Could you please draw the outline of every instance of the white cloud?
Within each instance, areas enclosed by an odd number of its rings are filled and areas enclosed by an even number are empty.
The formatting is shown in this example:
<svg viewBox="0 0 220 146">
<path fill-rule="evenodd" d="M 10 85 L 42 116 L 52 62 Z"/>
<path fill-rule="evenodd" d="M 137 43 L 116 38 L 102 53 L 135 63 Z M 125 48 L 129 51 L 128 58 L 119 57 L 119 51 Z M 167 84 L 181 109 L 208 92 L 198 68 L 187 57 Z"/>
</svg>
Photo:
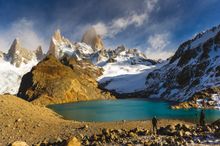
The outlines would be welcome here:
<svg viewBox="0 0 220 146">
<path fill-rule="evenodd" d="M 163 33 L 159 34 L 155 34 L 150 36 L 147 41 L 148 47 L 146 50 L 145 54 L 146 54 L 148 58 L 155 59 L 165 59 L 173 55 L 173 52 L 165 50 L 166 47 L 170 44 L 169 37 L 169 33 Z"/>
<path fill-rule="evenodd" d="M 106 35 L 108 30 L 107 29 L 106 25 L 103 23 L 100 22 L 95 25 L 93 25 L 93 26 L 99 35 L 104 36 Z"/>
<path fill-rule="evenodd" d="M 27 20 L 23 18 L 23 19 L 20 20 L 13 23 L 10 28 L 0 33 L 0 50 L 7 52 L 10 47 L 10 46 L 15 38 L 19 38 L 20 41 L 22 46 L 29 49 L 33 50 L 37 48 L 40 44 L 44 49 L 47 47 L 47 44 L 43 38 L 37 34 L 37 33 L 34 29 L 34 25 L 32 21 Z"/>
<path fill-rule="evenodd" d="M 150 48 L 149 49 L 157 51 L 161 51 L 163 49 L 170 43 L 168 39 L 168 33 L 163 33 L 165 34 L 155 34 L 150 36 L 147 42 L 148 43 Z"/>
<path fill-rule="evenodd" d="M 157 5 L 158 0 L 145 0 L 145 2 L 147 7 L 147 11 L 152 11 L 155 7 L 156 3 Z"/>
<path fill-rule="evenodd" d="M 112 20 L 110 23 L 106 24 L 102 22 L 98 22 L 97 24 L 93 25 L 98 33 L 102 36 L 105 37 L 113 37 L 120 32 L 124 30 L 129 26 L 133 25 L 136 27 L 138 27 L 144 24 L 144 22 L 148 20 L 150 14 L 154 9 L 155 8 L 158 1 L 159 0 L 147 0 L 143 3 L 145 3 L 145 8 L 144 12 L 139 14 L 135 12 L 130 13 L 128 16 L 126 16 Z"/>
</svg>

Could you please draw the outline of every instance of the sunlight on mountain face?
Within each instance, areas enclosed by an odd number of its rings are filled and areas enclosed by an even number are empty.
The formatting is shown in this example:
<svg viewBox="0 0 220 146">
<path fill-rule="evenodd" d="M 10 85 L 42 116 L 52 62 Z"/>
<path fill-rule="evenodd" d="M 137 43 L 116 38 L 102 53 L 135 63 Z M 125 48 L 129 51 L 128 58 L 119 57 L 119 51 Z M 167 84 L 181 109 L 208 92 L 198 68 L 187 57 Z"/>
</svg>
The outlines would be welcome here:
<svg viewBox="0 0 220 146">
<path fill-rule="evenodd" d="M 220 26 L 217 21 L 220 16 L 219 4 L 217 0 L 207 1 L 191 0 L 139 0 L 135 1 L 131 0 L 122 1 L 110 0 L 106 1 L 90 0 L 78 1 L 74 0 L 52 1 L 40 0 L 28 2 L 24 0 L 17 2 L 0 0 L 0 110 L 0 145 L 23 146 L 33 145 L 58 146 L 89 146 L 93 145 L 108 146 L 114 145 L 121 146 L 135 145 L 139 146 L 166 145 L 220 145 Z"/>
</svg>

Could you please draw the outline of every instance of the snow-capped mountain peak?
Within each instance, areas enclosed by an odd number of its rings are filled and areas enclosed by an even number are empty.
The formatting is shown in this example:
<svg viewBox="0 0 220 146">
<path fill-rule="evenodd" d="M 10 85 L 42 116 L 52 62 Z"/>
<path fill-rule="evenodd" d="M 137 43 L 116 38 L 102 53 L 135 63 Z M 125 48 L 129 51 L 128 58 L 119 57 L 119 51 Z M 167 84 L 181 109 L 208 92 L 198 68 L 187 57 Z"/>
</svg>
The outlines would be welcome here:
<svg viewBox="0 0 220 146">
<path fill-rule="evenodd" d="M 94 27 L 91 27 L 83 34 L 82 41 L 83 42 L 91 46 L 94 51 L 98 51 L 99 50 L 104 49 L 104 44 L 102 40 L 100 35 L 98 35 Z"/>
<path fill-rule="evenodd" d="M 22 46 L 18 38 L 16 38 L 13 42 L 7 54 L 2 52 L 0 52 L 0 66 L 1 64 L 0 73 L 0 85 L 2 88 L 0 89 L 0 93 L 5 93 L 16 94 L 19 88 L 22 76 L 26 73 L 31 70 L 32 67 L 38 63 L 38 61 L 42 59 L 43 57 L 43 53 L 41 47 L 39 47 L 36 51 L 32 51 L 23 47 Z"/>
<path fill-rule="evenodd" d="M 30 61 L 33 60 L 37 60 L 36 57 L 36 55 L 31 51 L 25 48 L 21 47 L 21 45 L 18 38 L 16 38 L 13 42 L 8 52 L 5 56 L 5 59 L 9 61 L 11 61 L 9 62 L 17 67 L 21 66 L 22 62 L 24 64 L 26 64 Z"/>
<path fill-rule="evenodd" d="M 152 72 L 147 76 L 146 85 L 146 90 L 150 97 L 155 98 L 162 98 L 170 100 L 183 101 L 194 98 L 197 93 L 210 89 L 214 88 L 218 89 L 220 86 L 220 63 L 219 65 L 220 59 L 220 25 L 207 31 L 201 33 L 192 39 L 185 42 L 180 46 L 168 64 L 164 66 L 160 69 Z M 209 92 L 206 96 L 211 96 Z"/>
<path fill-rule="evenodd" d="M 219 34 L 220 29 L 220 25 L 216 26 L 212 28 L 197 34 L 191 39 L 187 41 L 186 41 L 180 45 L 176 52 L 172 58 L 170 62 L 173 62 L 179 58 L 183 53 L 187 51 L 190 52 L 190 50 L 194 49 L 195 48 L 199 47 L 205 42 L 217 35 L 218 32 Z"/>
</svg>

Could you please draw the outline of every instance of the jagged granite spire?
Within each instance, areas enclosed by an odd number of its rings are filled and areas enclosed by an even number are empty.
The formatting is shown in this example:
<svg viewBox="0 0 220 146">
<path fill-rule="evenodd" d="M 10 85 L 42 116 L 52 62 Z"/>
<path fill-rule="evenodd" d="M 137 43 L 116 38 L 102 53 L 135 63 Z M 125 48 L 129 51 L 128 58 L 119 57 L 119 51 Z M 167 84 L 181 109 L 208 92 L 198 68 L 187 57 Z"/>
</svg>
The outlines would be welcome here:
<svg viewBox="0 0 220 146">
<path fill-rule="evenodd" d="M 48 54 L 54 55 L 56 57 L 60 56 L 59 55 L 59 51 L 57 45 L 57 43 L 62 41 L 62 39 L 61 34 L 59 29 L 57 30 L 56 30 L 52 37 L 50 44 L 49 49 L 47 53 Z"/>
<path fill-rule="evenodd" d="M 98 35 L 94 27 L 90 27 L 84 34 L 82 38 L 82 42 L 86 43 L 86 44 L 91 46 L 95 52 L 96 51 L 99 50 L 104 49 L 104 45 L 102 40 L 100 36 L 101 35 Z"/>
<path fill-rule="evenodd" d="M 14 54 L 18 53 L 18 52 L 21 48 L 19 40 L 19 38 L 16 38 L 13 42 L 8 52 L 8 55 L 13 56 L 14 56 Z"/>
<path fill-rule="evenodd" d="M 40 47 L 39 45 L 38 47 L 34 52 L 37 58 L 37 60 L 42 60 L 44 56 L 42 49 L 41 45 Z"/>
<path fill-rule="evenodd" d="M 7 56 L 7 59 L 9 59 L 11 64 L 16 65 L 14 66 L 18 67 L 22 64 L 20 63 L 25 63 L 25 64 L 29 61 L 33 59 L 34 55 L 35 54 L 31 52 L 31 51 L 21 47 L 20 43 L 19 38 L 16 38 L 13 42 L 6 56 Z"/>
<path fill-rule="evenodd" d="M 59 42 L 62 41 L 62 37 L 61 34 L 60 29 L 58 29 L 54 32 L 53 39 Z"/>
<path fill-rule="evenodd" d="M 54 33 L 51 40 L 48 52 L 47 51 L 47 55 L 52 55 L 56 57 L 57 58 L 58 58 L 62 57 L 63 53 L 63 49 L 62 51 L 63 48 L 68 48 L 72 49 L 72 43 L 67 39 L 62 36 L 60 31 L 58 28 Z"/>
</svg>

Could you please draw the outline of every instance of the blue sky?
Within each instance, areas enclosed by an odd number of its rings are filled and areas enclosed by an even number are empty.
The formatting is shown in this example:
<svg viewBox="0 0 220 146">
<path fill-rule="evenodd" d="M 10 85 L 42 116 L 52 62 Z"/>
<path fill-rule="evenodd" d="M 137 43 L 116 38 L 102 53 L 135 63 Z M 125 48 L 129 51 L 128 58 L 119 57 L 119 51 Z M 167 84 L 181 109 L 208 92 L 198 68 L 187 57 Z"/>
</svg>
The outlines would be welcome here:
<svg viewBox="0 0 220 146">
<path fill-rule="evenodd" d="M 42 45 L 45 51 L 47 51 L 51 36 L 56 29 L 59 28 L 64 36 L 72 41 L 80 41 L 83 33 L 88 27 L 94 26 L 99 34 L 103 37 L 106 48 L 114 48 L 117 46 L 122 44 L 129 48 L 137 48 L 144 52 L 150 58 L 164 58 L 168 57 L 174 53 L 180 43 L 192 37 L 197 33 L 217 25 L 220 24 L 220 9 L 218 0 L 0 0 L 0 50 L 6 51 L 15 37 L 19 37 L 23 46 L 27 48 L 34 49 L 39 45 Z"/>
</svg>

